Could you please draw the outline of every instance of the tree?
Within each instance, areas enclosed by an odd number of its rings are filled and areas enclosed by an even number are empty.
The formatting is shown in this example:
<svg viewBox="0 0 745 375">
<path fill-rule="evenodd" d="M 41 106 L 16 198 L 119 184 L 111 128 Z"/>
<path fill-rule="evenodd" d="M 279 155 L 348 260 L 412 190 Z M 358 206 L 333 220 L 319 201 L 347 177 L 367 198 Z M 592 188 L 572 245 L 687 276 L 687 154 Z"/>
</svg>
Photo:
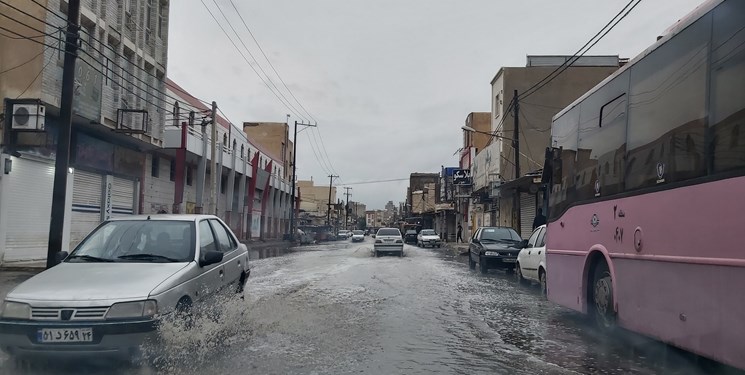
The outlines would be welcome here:
<svg viewBox="0 0 745 375">
<path fill-rule="evenodd" d="M 366 221 L 366 219 L 364 218 L 360 218 L 357 223 L 357 228 L 361 230 L 363 230 L 367 228 Z"/>
</svg>

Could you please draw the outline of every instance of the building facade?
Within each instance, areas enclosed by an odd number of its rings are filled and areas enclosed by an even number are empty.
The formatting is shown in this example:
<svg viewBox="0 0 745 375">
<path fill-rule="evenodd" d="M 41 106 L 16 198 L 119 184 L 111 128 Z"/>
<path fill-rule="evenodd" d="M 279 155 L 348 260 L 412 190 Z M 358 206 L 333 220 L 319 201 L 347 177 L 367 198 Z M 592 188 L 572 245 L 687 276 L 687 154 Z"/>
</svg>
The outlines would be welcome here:
<svg viewBox="0 0 745 375">
<path fill-rule="evenodd" d="M 316 186 L 313 180 L 298 180 L 297 185 L 300 196 L 300 212 L 302 217 L 306 218 L 307 222 L 303 225 L 313 225 L 318 226 L 333 225 L 338 217 L 338 212 L 335 207 L 331 207 L 330 214 L 331 223 L 328 223 L 329 207 L 329 189 L 331 189 L 331 204 L 335 205 L 337 202 L 336 193 L 336 187 L 322 186 Z"/>
<path fill-rule="evenodd" d="M 70 168 L 68 176 L 63 251 L 76 246 L 89 231 L 108 218 L 139 212 L 142 204 L 143 180 L 147 153 L 163 146 L 166 113 L 165 82 L 167 61 L 168 1 L 125 1 L 103 0 L 99 1 L 82 1 L 80 15 L 80 38 L 72 113 Z M 3 100 L 4 118 L 2 137 L 4 165 L 11 165 L 0 178 L 0 255 L 4 263 L 46 260 L 57 138 L 61 125 L 59 120 L 67 6 L 59 0 L 43 0 L 38 2 L 16 2 L 0 5 L 0 27 L 10 31 L 0 36 L 0 71 L 6 72 L 0 78 L 0 96 Z"/>
</svg>

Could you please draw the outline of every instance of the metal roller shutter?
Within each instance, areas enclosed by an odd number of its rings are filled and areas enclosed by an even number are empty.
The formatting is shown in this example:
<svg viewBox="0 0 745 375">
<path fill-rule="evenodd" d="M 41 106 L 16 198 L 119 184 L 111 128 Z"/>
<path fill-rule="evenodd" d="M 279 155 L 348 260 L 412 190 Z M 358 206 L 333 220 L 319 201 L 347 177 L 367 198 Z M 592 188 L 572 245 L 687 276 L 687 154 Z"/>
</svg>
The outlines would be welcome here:
<svg viewBox="0 0 745 375">
<path fill-rule="evenodd" d="M 3 194 L 7 194 L 3 210 L 7 210 L 5 217 L 7 221 L 4 225 L 6 230 L 4 262 L 39 260 L 46 259 L 47 251 L 55 165 L 48 163 L 19 158 L 14 158 L 12 172 L 2 176 L 3 182 Z"/>
<path fill-rule="evenodd" d="M 118 217 L 128 215 L 132 215 L 134 212 L 135 196 L 135 181 L 123 178 L 113 177 L 112 182 L 112 217 Z"/>
<path fill-rule="evenodd" d="M 527 239 L 532 233 L 532 225 L 536 215 L 536 195 L 533 194 L 521 193 L 520 196 L 521 223 L 520 234 L 523 239 Z"/>
<path fill-rule="evenodd" d="M 73 188 L 71 229 L 70 238 L 70 249 L 72 249 L 80 243 L 101 221 L 102 175 L 80 170 L 75 170 Z"/>
</svg>

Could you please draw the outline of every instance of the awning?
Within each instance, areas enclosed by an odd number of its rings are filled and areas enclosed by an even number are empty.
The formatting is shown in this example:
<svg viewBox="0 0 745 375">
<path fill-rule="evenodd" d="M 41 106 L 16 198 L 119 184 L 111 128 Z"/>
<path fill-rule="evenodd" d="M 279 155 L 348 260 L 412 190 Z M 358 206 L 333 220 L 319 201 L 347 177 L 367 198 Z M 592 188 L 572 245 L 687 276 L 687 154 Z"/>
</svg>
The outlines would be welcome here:
<svg viewBox="0 0 745 375">
<path fill-rule="evenodd" d="M 536 172 L 521 177 L 515 180 L 513 180 L 503 183 L 499 188 L 501 197 L 510 196 L 515 192 L 523 192 L 533 194 L 537 193 L 542 187 L 542 172 Z"/>
</svg>

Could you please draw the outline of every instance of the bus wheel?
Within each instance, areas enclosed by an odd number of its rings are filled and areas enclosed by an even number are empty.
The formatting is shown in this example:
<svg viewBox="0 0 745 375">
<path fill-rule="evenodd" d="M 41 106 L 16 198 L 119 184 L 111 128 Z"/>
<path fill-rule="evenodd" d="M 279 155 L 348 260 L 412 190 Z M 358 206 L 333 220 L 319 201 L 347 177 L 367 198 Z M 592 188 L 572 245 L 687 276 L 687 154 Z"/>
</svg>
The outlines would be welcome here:
<svg viewBox="0 0 745 375">
<path fill-rule="evenodd" d="M 616 315 L 614 311 L 614 306 L 612 280 L 607 264 L 602 260 L 596 267 L 593 274 L 593 280 L 591 306 L 594 312 L 594 318 L 597 325 L 604 330 L 611 330 L 616 325 Z"/>
</svg>

